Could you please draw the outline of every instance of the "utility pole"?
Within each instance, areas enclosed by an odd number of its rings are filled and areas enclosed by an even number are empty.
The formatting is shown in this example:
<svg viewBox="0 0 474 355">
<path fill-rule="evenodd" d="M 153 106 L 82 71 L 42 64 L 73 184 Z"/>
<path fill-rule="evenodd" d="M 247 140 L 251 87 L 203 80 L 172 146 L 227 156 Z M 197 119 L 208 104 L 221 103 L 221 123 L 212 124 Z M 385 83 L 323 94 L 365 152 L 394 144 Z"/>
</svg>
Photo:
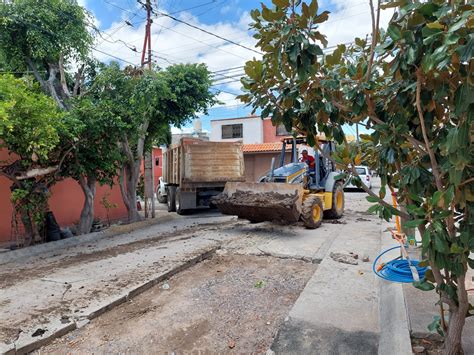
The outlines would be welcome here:
<svg viewBox="0 0 474 355">
<path fill-rule="evenodd" d="M 149 218 L 149 212 L 148 199 L 151 198 L 151 217 L 155 219 L 155 196 L 154 177 L 153 146 L 152 151 L 146 152 L 144 159 L 144 180 L 145 214 L 145 218 Z M 151 0 L 146 0 L 145 6 L 147 14 L 147 20 L 141 60 L 141 65 L 143 69 L 146 63 L 148 65 L 148 69 L 152 70 L 152 61 L 151 38 L 151 22 L 152 24 L 151 15 Z M 147 59 L 145 62 L 145 56 L 147 52 Z"/>
<path fill-rule="evenodd" d="M 356 123 L 356 141 L 359 142 L 359 125 L 360 124 Z"/>
</svg>

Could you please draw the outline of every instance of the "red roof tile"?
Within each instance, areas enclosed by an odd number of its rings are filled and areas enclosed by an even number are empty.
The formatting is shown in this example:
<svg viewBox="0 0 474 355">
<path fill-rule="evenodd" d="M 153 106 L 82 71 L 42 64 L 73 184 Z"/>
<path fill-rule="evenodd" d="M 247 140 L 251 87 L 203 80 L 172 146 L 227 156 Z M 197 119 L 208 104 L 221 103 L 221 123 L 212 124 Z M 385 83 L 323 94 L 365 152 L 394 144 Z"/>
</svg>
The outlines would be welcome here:
<svg viewBox="0 0 474 355">
<path fill-rule="evenodd" d="M 276 152 L 280 151 L 282 147 L 282 143 L 280 142 L 269 142 L 271 143 L 251 144 L 244 144 L 242 149 L 244 153 L 259 152 Z"/>
</svg>

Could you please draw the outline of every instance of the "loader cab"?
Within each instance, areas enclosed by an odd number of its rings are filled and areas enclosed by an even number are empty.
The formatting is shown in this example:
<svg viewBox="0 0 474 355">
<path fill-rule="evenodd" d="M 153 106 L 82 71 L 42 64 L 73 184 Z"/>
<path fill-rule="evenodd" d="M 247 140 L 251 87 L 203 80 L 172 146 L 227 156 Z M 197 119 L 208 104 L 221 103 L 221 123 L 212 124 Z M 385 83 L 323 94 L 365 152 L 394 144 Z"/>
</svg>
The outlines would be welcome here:
<svg viewBox="0 0 474 355">
<path fill-rule="evenodd" d="M 307 164 L 299 162 L 298 150 L 298 146 L 303 145 L 308 145 L 305 137 L 298 137 L 296 138 L 286 138 L 282 140 L 282 147 L 280 159 L 280 168 L 275 170 L 274 177 L 277 178 L 277 171 L 280 169 L 290 165 L 298 164 L 300 169 L 306 168 L 305 171 L 306 180 L 304 184 L 306 188 L 313 190 L 323 189 L 327 178 L 330 172 L 335 171 L 335 166 L 330 160 L 324 157 L 324 155 L 328 156 L 335 151 L 335 143 L 324 139 L 319 139 L 323 154 L 322 154 L 316 149 L 314 153 L 315 165 L 311 170 Z M 290 164 L 285 163 L 286 154 L 289 150 L 291 153 L 291 160 Z"/>
</svg>

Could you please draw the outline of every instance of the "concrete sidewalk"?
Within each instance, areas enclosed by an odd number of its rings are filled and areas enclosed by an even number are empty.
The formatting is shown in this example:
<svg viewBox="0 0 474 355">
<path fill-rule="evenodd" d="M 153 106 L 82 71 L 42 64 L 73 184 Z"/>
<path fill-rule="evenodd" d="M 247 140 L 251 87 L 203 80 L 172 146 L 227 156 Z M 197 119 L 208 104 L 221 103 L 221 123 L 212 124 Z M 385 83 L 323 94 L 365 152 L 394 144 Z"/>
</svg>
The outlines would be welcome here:
<svg viewBox="0 0 474 355">
<path fill-rule="evenodd" d="M 339 225 L 338 233 L 332 235 L 333 241 L 325 250 L 325 254 L 317 271 L 310 280 L 290 312 L 287 320 L 281 327 L 271 348 L 276 354 L 377 354 L 379 339 L 379 281 L 371 270 L 372 261 L 380 251 L 380 243 L 382 224 L 378 218 L 364 212 L 368 206 L 363 202 L 355 207 L 359 213 L 345 219 L 346 224 Z M 343 264 L 327 256 L 331 253 L 352 252 L 359 255 L 358 265 Z M 369 256 L 370 262 L 362 262 L 363 255 Z"/>
<path fill-rule="evenodd" d="M 199 214 L 194 217 L 183 218 L 178 216 L 160 224 L 155 224 L 133 232 L 128 232 L 110 237 L 98 234 L 85 236 L 1 254 L 0 261 L 2 268 L 0 275 L 0 284 L 2 291 L 0 298 L 0 312 L 2 316 L 0 323 L 0 353 L 10 352 L 25 353 L 42 345 L 45 341 L 63 334 L 83 324 L 112 307 L 125 301 L 175 273 L 208 256 L 219 247 L 222 242 L 230 238 L 226 230 L 244 222 L 236 222 L 235 218 L 216 214 L 206 215 Z"/>
</svg>

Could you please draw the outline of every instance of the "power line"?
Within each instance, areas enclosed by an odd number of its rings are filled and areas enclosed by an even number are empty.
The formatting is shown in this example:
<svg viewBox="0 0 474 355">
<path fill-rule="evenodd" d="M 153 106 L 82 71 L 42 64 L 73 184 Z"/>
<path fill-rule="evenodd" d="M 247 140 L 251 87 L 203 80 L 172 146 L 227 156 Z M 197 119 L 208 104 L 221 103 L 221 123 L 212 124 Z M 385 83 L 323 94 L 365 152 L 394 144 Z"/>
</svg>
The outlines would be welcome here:
<svg viewBox="0 0 474 355">
<path fill-rule="evenodd" d="M 116 56 L 105 52 L 94 47 L 92 47 L 92 49 L 98 52 L 108 56 L 116 59 L 121 61 L 125 63 L 126 63 L 130 64 L 134 66 L 138 65 L 129 61 Z"/>
<path fill-rule="evenodd" d="M 224 41 L 240 47 L 256 53 L 261 55 L 262 53 L 256 50 L 238 43 L 211 32 L 194 25 L 182 20 L 178 19 L 175 17 L 164 13 L 159 11 L 155 11 L 159 14 L 166 17 L 170 18 L 175 21 L 181 23 L 182 23 L 190 27 L 198 30 L 209 35 L 216 37 Z"/>
<path fill-rule="evenodd" d="M 248 58 L 243 57 L 232 52 L 227 51 L 219 47 L 215 46 L 213 46 L 203 41 L 197 39 L 190 36 L 177 31 L 172 29 L 172 28 L 157 24 L 156 25 L 169 30 L 175 33 L 179 34 L 183 36 L 191 39 L 204 44 L 208 46 L 232 55 L 245 60 L 248 60 Z"/>
</svg>

